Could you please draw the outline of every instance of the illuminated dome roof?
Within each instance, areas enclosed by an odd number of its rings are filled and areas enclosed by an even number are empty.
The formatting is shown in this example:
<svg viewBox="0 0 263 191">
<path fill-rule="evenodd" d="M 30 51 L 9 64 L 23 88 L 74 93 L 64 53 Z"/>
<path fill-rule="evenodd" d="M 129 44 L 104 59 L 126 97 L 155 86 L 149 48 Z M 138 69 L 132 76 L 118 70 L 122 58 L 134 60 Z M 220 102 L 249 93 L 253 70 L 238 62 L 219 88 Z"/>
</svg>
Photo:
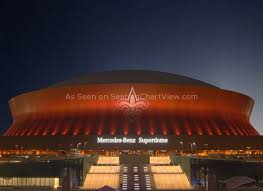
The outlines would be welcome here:
<svg viewBox="0 0 263 191">
<path fill-rule="evenodd" d="M 201 81 L 178 75 L 164 72 L 136 70 L 121 70 L 119 71 L 109 71 L 92 74 L 56 84 L 52 87 L 19 95 L 11 99 L 9 103 L 14 121 L 11 127 L 5 132 L 4 136 L 20 136 L 73 135 L 77 136 L 98 135 L 169 135 L 185 135 L 189 136 L 194 135 L 211 135 L 258 136 L 259 134 L 250 123 L 249 119 L 252 111 L 254 102 L 250 97 L 239 93 L 221 89 Z"/>
<path fill-rule="evenodd" d="M 207 83 L 198 80 L 183 76 L 175 74 L 164 72 L 144 70 L 116 70 L 112 71 L 107 71 L 94 73 L 86 75 L 71 79 L 71 80 L 64 81 L 57 83 L 50 87 L 60 87 L 76 85 L 95 84 L 99 84 L 120 83 L 148 83 L 169 84 L 184 85 L 197 86 L 214 88 L 218 88 L 217 87 Z"/>
</svg>

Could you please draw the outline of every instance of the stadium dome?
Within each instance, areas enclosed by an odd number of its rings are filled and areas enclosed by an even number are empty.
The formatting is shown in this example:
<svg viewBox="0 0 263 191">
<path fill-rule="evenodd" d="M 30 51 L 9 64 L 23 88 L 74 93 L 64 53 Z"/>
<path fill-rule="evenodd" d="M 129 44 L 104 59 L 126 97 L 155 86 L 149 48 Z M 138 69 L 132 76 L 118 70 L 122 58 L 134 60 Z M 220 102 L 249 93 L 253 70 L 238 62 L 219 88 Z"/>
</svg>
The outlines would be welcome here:
<svg viewBox="0 0 263 191">
<path fill-rule="evenodd" d="M 189 136 L 193 135 L 202 136 L 202 135 L 217 136 L 223 135 L 228 136 L 259 136 L 259 133 L 252 126 L 249 121 L 254 102 L 250 97 L 236 92 L 228 91 L 198 80 L 174 74 L 154 71 L 132 70 L 121 70 L 96 73 L 84 76 L 67 81 L 57 83 L 47 88 L 19 95 L 13 98 L 9 102 L 11 111 L 14 120 L 12 125 L 4 134 L 4 136 L 43 136 L 72 135 L 76 136 L 91 135 L 144 135 L 148 136 L 157 135 L 184 135 Z"/>
</svg>

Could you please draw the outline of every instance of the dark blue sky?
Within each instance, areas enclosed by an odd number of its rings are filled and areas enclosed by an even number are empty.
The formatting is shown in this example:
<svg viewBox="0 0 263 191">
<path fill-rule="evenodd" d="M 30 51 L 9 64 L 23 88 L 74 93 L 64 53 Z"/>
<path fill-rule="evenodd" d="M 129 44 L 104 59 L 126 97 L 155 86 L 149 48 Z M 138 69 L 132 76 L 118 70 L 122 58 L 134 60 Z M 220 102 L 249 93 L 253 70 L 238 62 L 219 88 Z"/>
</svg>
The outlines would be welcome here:
<svg viewBox="0 0 263 191">
<path fill-rule="evenodd" d="M 263 91 L 262 87 L 263 81 L 263 5 L 262 1 L 249 0 L 245 1 L 239 0 L 235 1 L 227 0 L 213 1 L 183 0 L 135 1 L 119 0 L 121 1 L 99 0 L 73 1 L 69 2 L 59 1 L 14 1 L 8 0 L 0 2 L 0 82 L 1 86 L 0 103 L 0 131 L 3 131 L 11 125 L 11 119 L 7 101 L 12 97 L 21 93 L 45 87 L 56 82 L 94 71 L 118 69 L 147 69 L 171 72 L 199 79 L 223 88 L 241 92 L 250 96 L 255 99 L 255 107 L 252 116 L 252 124 L 263 134 Z"/>
</svg>

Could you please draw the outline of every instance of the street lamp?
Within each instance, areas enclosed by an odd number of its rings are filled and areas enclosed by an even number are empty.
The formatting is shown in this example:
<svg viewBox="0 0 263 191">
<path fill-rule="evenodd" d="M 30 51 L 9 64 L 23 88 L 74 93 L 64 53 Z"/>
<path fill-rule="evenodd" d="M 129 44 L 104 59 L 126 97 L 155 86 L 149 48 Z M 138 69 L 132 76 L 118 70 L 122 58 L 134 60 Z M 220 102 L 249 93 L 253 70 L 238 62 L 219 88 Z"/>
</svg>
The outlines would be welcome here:
<svg viewBox="0 0 263 191">
<path fill-rule="evenodd" d="M 204 145 L 204 151 L 207 156 L 208 154 L 207 152 L 208 148 L 208 144 L 206 142 Z"/>
<path fill-rule="evenodd" d="M 20 158 L 23 154 L 23 146 L 20 146 Z"/>
<path fill-rule="evenodd" d="M 201 172 L 200 163 L 200 159 L 198 154 L 197 152 L 197 157 L 195 154 L 197 150 L 197 145 L 194 141 L 193 143 L 190 143 L 191 147 L 192 155 L 195 155 L 198 165 L 198 178 L 197 176 L 198 180 L 198 185 L 200 185 Z"/>
<path fill-rule="evenodd" d="M 184 146 L 182 141 L 180 141 L 181 148 L 181 152 L 183 155 L 183 152 Z"/>
<path fill-rule="evenodd" d="M 79 156 L 80 151 L 79 150 L 79 146 L 81 146 L 81 143 L 78 143 L 77 146 L 77 156 Z"/>
<path fill-rule="evenodd" d="M 251 147 L 249 146 L 246 147 L 248 151 L 248 160 L 250 157 L 250 151 Z"/>
<path fill-rule="evenodd" d="M 196 149 L 196 143 L 194 142 L 192 143 L 190 143 L 191 151 L 193 155 L 194 153 L 194 152 Z"/>
<path fill-rule="evenodd" d="M 84 148 L 86 151 L 87 147 L 86 149 L 87 143 L 88 142 L 84 142 Z"/>
</svg>

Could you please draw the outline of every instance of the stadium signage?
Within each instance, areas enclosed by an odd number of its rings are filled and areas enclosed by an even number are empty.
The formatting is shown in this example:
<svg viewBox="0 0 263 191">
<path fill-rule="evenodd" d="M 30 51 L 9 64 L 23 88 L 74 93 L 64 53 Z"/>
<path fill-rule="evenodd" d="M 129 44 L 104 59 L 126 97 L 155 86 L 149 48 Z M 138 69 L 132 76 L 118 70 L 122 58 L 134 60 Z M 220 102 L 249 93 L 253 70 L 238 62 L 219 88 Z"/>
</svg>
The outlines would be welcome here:
<svg viewBox="0 0 263 191">
<path fill-rule="evenodd" d="M 168 142 L 168 138 L 152 137 L 151 138 L 139 137 L 134 138 L 134 137 L 101 137 L 97 137 L 97 143 L 100 144 L 143 144 L 147 145 L 148 144 L 167 144 Z"/>
</svg>

